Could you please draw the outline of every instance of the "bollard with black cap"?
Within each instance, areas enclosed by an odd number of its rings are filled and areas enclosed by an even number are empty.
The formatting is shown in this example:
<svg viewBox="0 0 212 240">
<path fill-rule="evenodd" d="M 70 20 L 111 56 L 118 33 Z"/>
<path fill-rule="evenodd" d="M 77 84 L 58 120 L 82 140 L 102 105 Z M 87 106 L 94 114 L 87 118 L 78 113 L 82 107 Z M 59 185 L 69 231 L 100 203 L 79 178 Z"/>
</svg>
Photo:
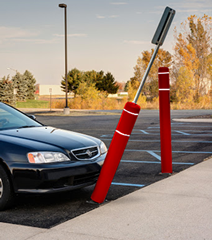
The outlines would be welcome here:
<svg viewBox="0 0 212 240">
<path fill-rule="evenodd" d="M 105 199 L 113 179 L 127 144 L 129 138 L 135 123 L 140 111 L 140 107 L 137 103 L 139 97 L 144 84 L 158 51 L 160 46 L 162 45 L 169 29 L 172 21 L 176 11 L 168 7 L 166 7 L 151 43 L 156 44 L 154 52 L 149 63 L 142 80 L 133 102 L 128 102 L 126 103 L 112 140 L 104 163 L 95 187 L 93 192 L 91 196 L 91 200 L 96 203 L 103 203 Z"/>
</svg>

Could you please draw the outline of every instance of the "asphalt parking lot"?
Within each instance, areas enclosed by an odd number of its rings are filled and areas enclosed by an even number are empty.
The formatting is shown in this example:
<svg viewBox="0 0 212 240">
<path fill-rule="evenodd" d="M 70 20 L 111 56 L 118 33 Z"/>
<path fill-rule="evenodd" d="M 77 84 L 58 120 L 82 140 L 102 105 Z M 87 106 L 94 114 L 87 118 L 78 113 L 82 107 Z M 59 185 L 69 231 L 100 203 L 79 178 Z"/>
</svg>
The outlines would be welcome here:
<svg viewBox="0 0 212 240">
<path fill-rule="evenodd" d="M 161 167 L 160 164 L 160 144 L 159 113 L 155 110 L 141 110 L 135 126 L 110 189 L 107 196 L 107 201 L 112 201 L 132 192 L 169 176 L 166 174 L 160 174 Z M 60 194 L 42 195 L 23 195 L 18 197 L 16 201 L 16 205 L 11 209 L 0 213 L 0 221 L 10 223 L 19 224 L 43 228 L 50 228 L 100 206 L 87 203 L 95 186 L 91 186 L 78 190 Z M 172 142 L 173 164 L 173 175 L 202 161 L 212 155 L 212 150 L 211 146 L 212 142 L 212 123 L 193 123 L 172 121 Z M 75 116 L 46 116 L 38 115 L 37 119 L 46 125 L 50 125 L 59 128 L 76 131 L 97 137 L 102 139 L 106 144 L 109 147 L 114 131 L 119 120 L 121 111 L 116 111 L 117 115 L 97 115 Z M 199 115 L 211 114 L 211 111 L 204 110 L 198 111 L 172 111 L 172 118 L 184 118 Z"/>
</svg>

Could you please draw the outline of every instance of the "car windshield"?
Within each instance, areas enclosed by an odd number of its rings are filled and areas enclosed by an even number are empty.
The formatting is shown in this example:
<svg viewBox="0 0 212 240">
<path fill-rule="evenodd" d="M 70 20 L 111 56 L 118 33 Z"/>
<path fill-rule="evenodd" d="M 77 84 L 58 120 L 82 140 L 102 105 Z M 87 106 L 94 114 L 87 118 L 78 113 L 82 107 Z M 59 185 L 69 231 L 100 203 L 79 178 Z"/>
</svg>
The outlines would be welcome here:
<svg viewBox="0 0 212 240">
<path fill-rule="evenodd" d="M 2 130 L 20 128 L 37 127 L 42 126 L 41 124 L 32 119 L 26 115 L 11 107 L 3 103 L 0 103 L 0 131 Z"/>
</svg>

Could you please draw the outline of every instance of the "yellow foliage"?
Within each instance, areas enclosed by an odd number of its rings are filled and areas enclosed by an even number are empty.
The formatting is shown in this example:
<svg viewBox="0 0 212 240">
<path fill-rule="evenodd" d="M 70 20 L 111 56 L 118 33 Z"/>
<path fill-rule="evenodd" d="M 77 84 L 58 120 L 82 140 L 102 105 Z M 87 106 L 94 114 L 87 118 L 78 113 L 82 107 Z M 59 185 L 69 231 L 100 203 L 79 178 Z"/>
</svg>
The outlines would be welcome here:
<svg viewBox="0 0 212 240">
<path fill-rule="evenodd" d="M 81 99 L 80 97 L 77 97 L 73 99 L 69 99 L 68 104 L 71 110 L 72 109 L 88 109 L 111 110 L 118 109 L 123 110 L 124 106 L 127 101 L 127 99 L 125 98 L 121 100 L 106 98 L 101 97 L 98 101 L 94 101 L 93 100 L 92 105 L 89 105 L 85 99 Z M 193 101 L 186 101 L 174 103 L 171 103 L 171 109 L 174 110 L 183 109 L 181 110 L 190 109 L 212 109 L 212 97 L 208 95 L 204 95 L 206 96 L 200 97 L 198 104 Z M 141 109 L 159 109 L 159 97 L 155 98 L 151 102 L 147 102 L 146 100 L 142 95 L 139 99 L 138 103 L 141 107 Z M 52 109 L 57 108 L 61 108 L 62 110 L 65 106 L 65 100 L 63 99 L 53 99 L 52 102 Z"/>
<path fill-rule="evenodd" d="M 179 72 L 177 80 L 175 84 L 176 92 L 176 98 L 178 102 L 185 103 L 189 103 L 193 101 L 194 93 L 194 82 L 192 73 L 185 67 L 181 67 L 179 70 Z"/>
</svg>

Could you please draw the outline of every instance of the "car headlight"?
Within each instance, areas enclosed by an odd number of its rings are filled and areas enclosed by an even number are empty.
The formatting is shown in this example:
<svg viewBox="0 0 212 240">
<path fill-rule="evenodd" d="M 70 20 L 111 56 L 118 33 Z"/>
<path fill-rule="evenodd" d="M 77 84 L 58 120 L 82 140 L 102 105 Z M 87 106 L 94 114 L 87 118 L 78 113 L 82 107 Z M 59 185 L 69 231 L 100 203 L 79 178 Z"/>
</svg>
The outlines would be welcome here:
<svg viewBox="0 0 212 240">
<path fill-rule="evenodd" d="M 70 160 L 65 154 L 58 152 L 31 152 L 27 154 L 28 160 L 31 163 L 52 163 L 57 162 L 70 161 Z"/>
<path fill-rule="evenodd" d="M 107 152 L 107 148 L 105 144 L 103 143 L 105 142 L 101 142 L 99 146 L 100 150 L 100 153 L 103 154 Z"/>
</svg>

